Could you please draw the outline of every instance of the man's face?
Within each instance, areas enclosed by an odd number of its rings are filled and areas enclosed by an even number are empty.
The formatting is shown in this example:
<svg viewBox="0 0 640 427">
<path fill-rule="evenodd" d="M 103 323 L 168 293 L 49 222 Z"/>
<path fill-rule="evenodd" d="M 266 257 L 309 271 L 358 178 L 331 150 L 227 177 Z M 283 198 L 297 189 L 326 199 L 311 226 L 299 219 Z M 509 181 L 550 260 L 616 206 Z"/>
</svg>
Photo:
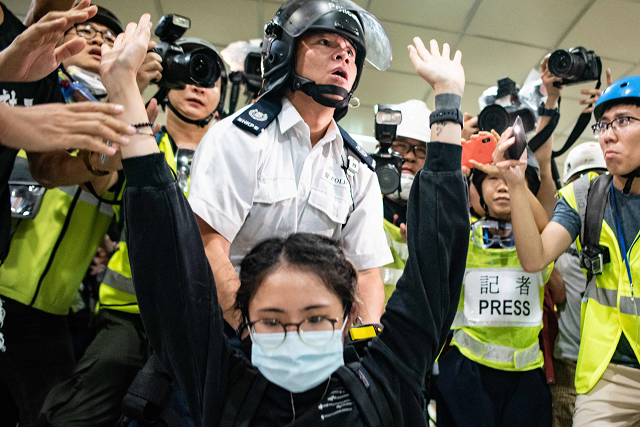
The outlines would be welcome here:
<svg viewBox="0 0 640 427">
<path fill-rule="evenodd" d="M 357 76 L 356 55 L 356 50 L 349 41 L 337 34 L 324 32 L 313 32 L 302 35 L 298 42 L 296 52 L 296 73 L 301 76 L 312 80 L 319 84 L 328 84 L 338 86 L 350 91 Z M 341 98 L 335 94 L 329 97 Z"/>
<path fill-rule="evenodd" d="M 189 119 L 196 120 L 202 119 L 208 116 L 218 105 L 220 98 L 221 81 L 219 78 L 214 87 L 210 88 L 204 88 L 192 85 L 186 85 L 185 89 L 179 90 L 174 89 L 169 92 L 169 99 L 172 105 L 182 114 Z"/>
<path fill-rule="evenodd" d="M 65 67 L 76 66 L 86 71 L 99 74 L 99 67 L 101 59 L 101 45 L 105 42 L 112 45 L 111 41 L 116 34 L 106 26 L 93 22 L 86 22 L 73 27 L 63 36 L 63 43 L 82 36 L 78 32 L 88 35 L 93 34 L 92 38 L 85 38 L 86 46 L 80 53 L 69 58 L 62 62 Z M 105 36 L 109 40 L 105 40 Z"/>
<path fill-rule="evenodd" d="M 401 136 L 398 136 L 391 146 L 392 151 L 398 152 L 405 160 L 405 161 L 402 167 L 402 173 L 409 173 L 415 176 L 419 170 L 421 170 L 425 161 L 426 143 L 415 139 Z"/>
<path fill-rule="evenodd" d="M 637 120 L 630 120 L 627 127 L 623 126 L 615 132 L 610 126 L 599 138 L 599 143 L 604 155 L 607 168 L 612 175 L 621 176 L 631 172 L 635 169 L 640 166 L 640 122 Z M 601 122 L 605 123 L 609 123 L 621 117 L 632 117 L 640 120 L 640 108 L 632 105 L 616 105 L 607 110 L 601 118 Z"/>
</svg>

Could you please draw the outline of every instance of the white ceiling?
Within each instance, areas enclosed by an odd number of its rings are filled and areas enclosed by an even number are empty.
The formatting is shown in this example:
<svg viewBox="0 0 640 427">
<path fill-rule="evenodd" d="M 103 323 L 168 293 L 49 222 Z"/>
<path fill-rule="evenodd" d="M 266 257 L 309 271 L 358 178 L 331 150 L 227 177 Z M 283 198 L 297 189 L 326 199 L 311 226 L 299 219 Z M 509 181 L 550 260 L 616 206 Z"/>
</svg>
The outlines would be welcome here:
<svg viewBox="0 0 640 427">
<path fill-rule="evenodd" d="M 373 106 L 378 103 L 399 103 L 412 98 L 423 99 L 432 108 L 432 94 L 428 84 L 415 75 L 406 48 L 414 36 L 419 36 L 426 42 L 432 37 L 462 51 L 467 81 L 462 109 L 473 114 L 479 113 L 477 99 L 484 90 L 506 75 L 521 84 L 533 67 L 539 70 L 539 63 L 545 54 L 556 49 L 581 45 L 593 50 L 602 57 L 604 68 L 611 67 L 614 80 L 629 75 L 640 74 L 640 0 L 355 0 L 358 4 L 372 13 L 381 21 L 392 43 L 394 56 L 390 69 L 383 73 L 369 66 L 364 71 L 360 85 L 356 93 L 362 104 L 359 109 L 352 109 L 340 123 L 351 133 L 373 136 Z M 95 0 L 97 4 L 107 7 L 125 22 L 137 20 L 142 13 L 149 12 L 155 22 L 165 13 L 177 13 L 192 18 L 192 28 L 188 34 L 206 39 L 221 49 L 233 41 L 261 38 L 263 26 L 272 18 L 283 1 L 273 0 Z M 570 132 L 582 108 L 578 104 L 581 89 L 592 88 L 594 81 L 564 89 L 561 116 L 554 145 L 559 149 Z M 25 0 L 4 0 L 8 8 L 20 16 L 26 13 L 29 2 Z M 590 129 L 586 130 L 582 139 L 590 140 Z"/>
</svg>

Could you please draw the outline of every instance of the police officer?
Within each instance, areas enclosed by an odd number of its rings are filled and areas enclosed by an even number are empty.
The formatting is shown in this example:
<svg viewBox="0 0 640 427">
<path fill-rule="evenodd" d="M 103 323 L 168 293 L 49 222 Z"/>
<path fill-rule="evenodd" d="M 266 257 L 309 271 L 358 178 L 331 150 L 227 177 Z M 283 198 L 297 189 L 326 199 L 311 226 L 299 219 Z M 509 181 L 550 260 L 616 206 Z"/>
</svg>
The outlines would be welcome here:
<svg viewBox="0 0 640 427">
<path fill-rule="evenodd" d="M 474 168 L 472 180 L 479 193 L 486 216 L 473 224 L 470 236 L 464 283 L 456 316 L 452 326 L 454 330 L 450 351 L 440 358 L 437 384 L 440 401 L 437 406 L 439 426 L 475 426 L 482 419 L 481 425 L 496 426 L 551 426 L 551 396 L 542 367 L 544 362 L 538 339 L 542 324 L 544 285 L 551 273 L 551 264 L 541 273 L 526 273 L 520 265 L 511 231 L 510 216 L 511 206 L 506 184 L 498 175 Z M 532 153 L 526 173 L 529 190 L 535 195 L 540 185 L 539 170 Z"/>
<path fill-rule="evenodd" d="M 392 261 L 380 221 L 383 213 L 379 187 L 370 157 L 335 122 L 345 115 L 362 73 L 365 58 L 378 69 L 387 69 L 391 59 L 391 48 L 386 34 L 376 19 L 349 0 L 310 2 L 291 0 L 284 4 L 265 28 L 263 47 L 263 95 L 258 101 L 209 130 L 195 155 L 190 201 L 198 220 L 206 250 L 218 287 L 218 295 L 228 323 L 235 329 L 240 323 L 234 307 L 235 295 L 239 285 L 237 271 L 240 261 L 257 242 L 269 237 L 287 235 L 294 232 L 312 232 L 340 240 L 359 273 L 360 315 L 365 322 L 378 322 L 384 306 L 384 289 L 379 267 Z"/>
<path fill-rule="evenodd" d="M 402 275 L 408 254 L 406 239 L 406 211 L 409 194 L 415 175 L 422 169 L 426 156 L 426 144 L 431 139 L 429 122 L 423 119 L 429 116 L 431 112 L 423 101 L 411 100 L 398 105 L 403 116 L 396 132 L 396 140 L 391 144 L 391 149 L 401 155 L 404 160 L 401 173 L 400 188 L 395 192 L 383 198 L 384 215 L 383 226 L 394 261 L 381 268 L 382 275 L 385 288 L 385 304 L 395 288 L 398 278 Z"/>
<path fill-rule="evenodd" d="M 523 192 L 520 167 L 510 160 L 498 163 L 508 184 L 513 205 L 512 220 L 522 266 L 528 271 L 539 271 L 547 263 L 561 255 L 580 234 L 581 239 L 577 243 L 589 281 L 583 298 L 580 347 L 576 370 L 576 388 L 578 394 L 573 422 L 577 425 L 610 425 L 614 420 L 620 425 L 636 425 L 640 419 L 640 413 L 635 402 L 640 395 L 640 375 L 638 335 L 638 318 L 633 283 L 638 281 L 638 250 L 635 244 L 640 223 L 636 213 L 640 211 L 639 203 L 640 181 L 634 179 L 640 170 L 640 154 L 636 147 L 640 142 L 640 75 L 619 80 L 608 87 L 597 101 L 594 112 L 597 122 L 593 128 L 603 152 L 609 174 L 596 178 L 586 177 L 577 180 L 560 191 L 561 198 L 557 203 L 552 220 L 541 235 L 531 227 L 529 210 L 522 204 Z M 507 144 L 501 140 L 497 154 L 503 153 Z"/>
<path fill-rule="evenodd" d="M 119 248 L 109 261 L 104 279 L 99 291 L 100 310 L 96 318 L 96 336 L 70 378 L 54 387 L 49 394 L 42 409 L 43 416 L 51 426 L 81 425 L 92 426 L 112 426 L 117 422 L 121 412 L 121 402 L 132 380 L 145 363 L 148 356 L 148 345 L 140 316 L 131 276 L 125 228 L 123 228 Z M 214 119 L 219 117 L 224 104 L 224 90 L 226 86 L 226 73 L 222 73 L 214 88 L 204 88 L 188 85 L 182 90 L 173 90 L 157 95 L 162 103 L 168 106 L 166 125 L 156 137 L 159 149 L 165 154 L 166 161 L 176 174 L 183 191 L 188 195 L 191 160 L 195 149 Z M 186 52 L 203 47 L 214 48 L 211 44 L 203 40 L 191 38 L 177 40 Z M 118 159 L 110 159 L 101 167 L 111 168 L 120 163 Z M 220 69 L 224 71 L 224 64 L 218 56 Z"/>
</svg>

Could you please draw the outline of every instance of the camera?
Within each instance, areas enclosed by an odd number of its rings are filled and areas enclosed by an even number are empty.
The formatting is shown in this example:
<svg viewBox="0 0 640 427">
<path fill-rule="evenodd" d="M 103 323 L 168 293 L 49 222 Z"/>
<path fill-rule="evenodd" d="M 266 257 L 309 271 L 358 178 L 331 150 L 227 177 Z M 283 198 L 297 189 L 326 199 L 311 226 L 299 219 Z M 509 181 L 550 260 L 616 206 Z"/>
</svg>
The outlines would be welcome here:
<svg viewBox="0 0 640 427">
<path fill-rule="evenodd" d="M 189 18 L 175 14 L 168 14 L 161 18 L 155 30 L 155 34 L 160 40 L 154 51 L 162 57 L 162 78 L 157 84 L 161 87 L 169 89 L 183 89 L 188 84 L 209 88 L 214 86 L 221 73 L 220 67 L 217 61 L 217 55 L 214 50 L 204 47 L 187 52 L 176 42 L 192 26 Z"/>
<path fill-rule="evenodd" d="M 521 102 L 518 94 L 519 90 L 515 82 L 508 78 L 504 78 L 498 81 L 498 87 L 496 96 L 486 96 L 486 102 L 487 106 L 483 109 L 478 116 L 478 127 L 480 131 L 485 131 L 490 132 L 492 129 L 501 134 L 520 116 L 523 123 L 524 131 L 527 133 L 535 129 L 536 121 L 535 111 L 525 103 Z"/>
<path fill-rule="evenodd" d="M 383 196 L 398 191 L 401 181 L 401 171 L 404 160 L 399 153 L 391 151 L 391 146 L 396 137 L 397 127 L 401 122 L 402 118 L 402 114 L 398 106 L 386 104 L 378 104 L 375 108 L 375 135 L 376 139 L 380 144 L 379 150 L 372 156 L 376 162 L 376 173 Z"/>
<path fill-rule="evenodd" d="M 600 79 L 602 67 L 600 58 L 593 51 L 589 51 L 583 47 L 575 47 L 568 50 L 557 50 L 550 55 L 548 62 L 548 69 L 554 75 L 563 79 L 560 85 L 568 85 L 575 84 L 587 81 L 596 81 Z"/>
</svg>

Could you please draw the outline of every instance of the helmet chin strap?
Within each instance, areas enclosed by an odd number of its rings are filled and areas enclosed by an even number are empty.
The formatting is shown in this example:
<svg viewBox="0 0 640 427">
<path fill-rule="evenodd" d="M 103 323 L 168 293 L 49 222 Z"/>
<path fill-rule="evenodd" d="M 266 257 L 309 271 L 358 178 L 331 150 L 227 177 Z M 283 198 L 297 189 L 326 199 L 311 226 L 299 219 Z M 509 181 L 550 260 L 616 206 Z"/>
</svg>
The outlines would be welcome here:
<svg viewBox="0 0 640 427">
<path fill-rule="evenodd" d="M 178 118 L 187 123 L 197 125 L 203 128 L 209 124 L 213 118 L 215 113 L 215 110 L 205 118 L 196 120 L 190 119 L 186 117 L 177 110 L 168 99 L 167 101 L 167 105 L 169 108 Z"/>
<path fill-rule="evenodd" d="M 629 194 L 632 185 L 635 178 L 639 176 L 640 176 L 640 167 L 627 174 L 623 175 L 623 177 L 627 178 L 627 180 L 623 189 L 623 193 L 625 194 Z"/>
<path fill-rule="evenodd" d="M 322 84 L 322 85 L 317 84 L 312 80 L 294 74 L 292 88 L 294 91 L 299 90 L 313 98 L 318 103 L 326 107 L 333 108 L 343 108 L 347 107 L 352 96 L 352 93 L 339 86 Z M 333 99 L 326 97 L 326 95 L 337 95 L 341 97 L 341 100 Z"/>
</svg>

